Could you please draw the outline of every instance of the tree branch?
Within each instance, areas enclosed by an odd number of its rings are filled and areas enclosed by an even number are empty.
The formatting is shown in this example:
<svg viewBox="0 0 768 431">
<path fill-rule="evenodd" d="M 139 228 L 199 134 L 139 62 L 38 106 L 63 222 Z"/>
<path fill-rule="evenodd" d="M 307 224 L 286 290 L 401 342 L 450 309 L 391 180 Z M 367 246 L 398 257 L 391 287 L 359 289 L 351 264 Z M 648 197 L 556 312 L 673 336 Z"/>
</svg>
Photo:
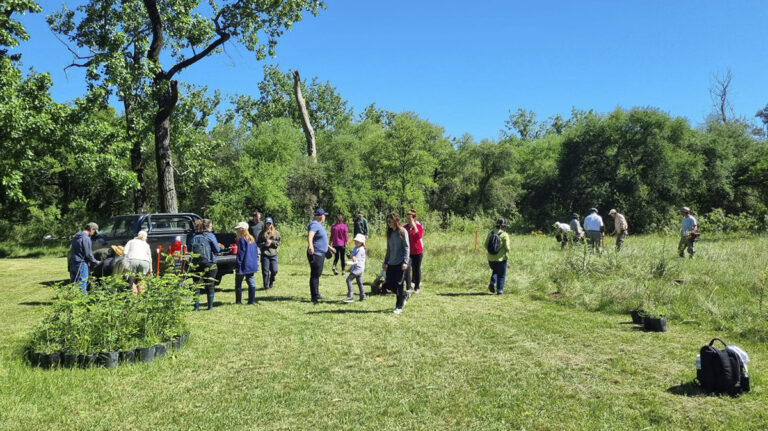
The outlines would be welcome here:
<svg viewBox="0 0 768 431">
<path fill-rule="evenodd" d="M 220 32 L 218 38 L 202 51 L 193 56 L 175 65 L 164 74 L 163 78 L 170 79 L 177 73 L 187 67 L 195 63 L 206 56 L 227 41 L 231 37 L 229 33 Z"/>
<path fill-rule="evenodd" d="M 151 22 L 152 37 L 152 41 L 147 53 L 147 58 L 154 62 L 158 62 L 164 41 L 163 28 L 162 21 L 157 6 L 156 0 L 144 0 L 144 4 Z"/>
</svg>

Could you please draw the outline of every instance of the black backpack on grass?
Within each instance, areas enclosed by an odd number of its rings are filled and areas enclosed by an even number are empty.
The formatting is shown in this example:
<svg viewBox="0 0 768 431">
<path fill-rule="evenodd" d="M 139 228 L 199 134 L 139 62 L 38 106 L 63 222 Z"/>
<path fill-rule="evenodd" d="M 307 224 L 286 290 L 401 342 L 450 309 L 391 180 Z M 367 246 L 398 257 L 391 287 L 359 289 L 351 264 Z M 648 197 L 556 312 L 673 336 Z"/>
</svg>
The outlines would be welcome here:
<svg viewBox="0 0 768 431">
<path fill-rule="evenodd" d="M 746 367 L 740 355 L 735 351 L 730 349 L 723 340 L 714 337 L 709 344 L 703 346 L 700 350 L 700 358 L 701 364 L 700 369 L 697 369 L 697 378 L 698 382 L 703 389 L 710 392 L 719 393 L 727 393 L 733 396 L 737 396 L 743 392 L 749 392 L 749 379 Z M 713 346 L 715 341 L 719 341 L 726 347 L 723 351 Z"/>
<path fill-rule="evenodd" d="M 489 237 L 487 245 L 487 249 L 488 253 L 492 254 L 496 254 L 499 252 L 501 245 L 501 240 L 500 236 L 496 230 L 492 230 L 489 235 Z"/>
</svg>

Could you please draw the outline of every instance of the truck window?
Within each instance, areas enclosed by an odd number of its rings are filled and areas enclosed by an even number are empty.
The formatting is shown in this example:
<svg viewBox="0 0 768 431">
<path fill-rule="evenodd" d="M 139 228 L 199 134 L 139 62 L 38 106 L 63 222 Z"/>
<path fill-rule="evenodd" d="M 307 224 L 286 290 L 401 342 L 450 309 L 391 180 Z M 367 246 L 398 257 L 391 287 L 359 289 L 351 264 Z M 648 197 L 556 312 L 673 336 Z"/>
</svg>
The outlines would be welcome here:
<svg viewBox="0 0 768 431">
<path fill-rule="evenodd" d="M 151 231 L 156 232 L 177 232 L 189 230 L 192 228 L 191 221 L 189 218 L 181 216 L 153 216 L 151 219 Z"/>
</svg>

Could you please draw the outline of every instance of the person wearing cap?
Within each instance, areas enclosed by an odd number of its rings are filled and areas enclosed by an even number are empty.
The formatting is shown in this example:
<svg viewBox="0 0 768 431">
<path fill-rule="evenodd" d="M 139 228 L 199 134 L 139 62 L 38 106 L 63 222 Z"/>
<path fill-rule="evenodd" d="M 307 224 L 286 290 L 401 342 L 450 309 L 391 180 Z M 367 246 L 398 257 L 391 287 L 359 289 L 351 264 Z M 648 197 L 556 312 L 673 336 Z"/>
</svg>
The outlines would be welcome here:
<svg viewBox="0 0 768 431">
<path fill-rule="evenodd" d="M 404 277 L 409 265 L 410 250 L 409 239 L 407 232 L 401 225 L 401 221 L 398 213 L 392 212 L 386 217 L 387 229 L 387 245 L 384 260 L 381 268 L 386 271 L 386 281 L 387 289 L 396 293 L 397 297 L 394 312 L 396 314 L 401 314 L 406 303 L 408 293 L 404 287 Z"/>
<path fill-rule="evenodd" d="M 695 251 L 694 243 L 696 238 L 698 235 L 698 228 L 696 220 L 691 214 L 689 207 L 683 207 L 679 210 L 683 215 L 680 241 L 678 245 L 678 251 L 679 257 L 685 257 L 685 250 L 687 249 L 690 258 L 693 258 Z"/>
<path fill-rule="evenodd" d="M 275 279 L 278 272 L 278 248 L 281 242 L 281 238 L 280 234 L 274 227 L 274 220 L 270 217 L 265 218 L 265 227 L 257 241 L 261 252 L 261 269 L 263 278 L 264 288 L 267 289 L 273 288 Z"/>
<path fill-rule="evenodd" d="M 342 214 L 337 214 L 337 221 L 331 228 L 331 232 L 330 236 L 331 246 L 336 250 L 332 268 L 334 275 L 338 275 L 337 264 L 340 258 L 341 260 L 341 274 L 344 275 L 345 271 L 345 263 L 346 245 L 349 241 L 348 228 L 344 221 L 344 218 Z"/>
<path fill-rule="evenodd" d="M 68 263 L 68 268 L 70 275 L 70 282 L 79 284 L 84 295 L 87 295 L 87 281 L 89 274 L 89 265 L 101 263 L 94 256 L 92 250 L 92 242 L 91 237 L 97 234 L 99 228 L 97 224 L 93 222 L 89 222 L 82 231 L 75 234 L 71 241 L 70 252 L 70 257 Z"/>
<path fill-rule="evenodd" d="M 623 243 L 625 239 L 628 234 L 628 225 L 624 215 L 618 213 L 615 209 L 611 209 L 608 214 L 614 218 L 614 224 L 615 228 L 613 234 L 616 235 L 616 251 L 620 251 L 622 247 Z"/>
<path fill-rule="evenodd" d="M 499 218 L 496 223 L 496 227 L 489 232 L 484 243 L 487 253 L 487 259 L 492 273 L 489 285 L 489 291 L 498 295 L 502 295 L 504 290 L 507 265 L 510 250 L 509 246 L 510 242 L 508 234 L 505 232 L 506 222 L 504 218 Z M 499 236 L 499 249 L 493 254 L 489 248 L 490 241 L 493 235 Z"/>
<path fill-rule="evenodd" d="M 329 248 L 328 235 L 322 224 L 325 220 L 328 213 L 321 208 L 317 208 L 314 213 L 314 219 L 309 224 L 307 228 L 308 233 L 307 238 L 308 243 L 307 252 L 307 256 L 310 267 L 310 278 L 309 282 L 311 301 L 316 304 L 319 300 L 324 298 L 319 291 L 319 279 L 322 274 L 326 253 L 336 253 L 334 248 Z"/>
<path fill-rule="evenodd" d="M 604 225 L 603 221 L 596 208 L 590 208 L 590 214 L 585 218 L 584 223 L 585 234 L 589 244 L 593 250 L 597 249 L 598 253 L 602 253 L 602 243 L 604 235 L 603 231 Z"/>
<path fill-rule="evenodd" d="M 255 285 L 254 274 L 259 270 L 259 251 L 255 239 L 249 231 L 249 225 L 245 222 L 240 222 L 235 226 L 236 234 L 237 252 L 235 270 L 235 304 L 242 304 L 242 282 L 244 277 L 248 286 L 248 305 L 255 305 Z"/>
<path fill-rule="evenodd" d="M 264 227 L 264 223 L 261 220 L 262 213 L 257 209 L 252 212 L 252 220 L 248 220 L 249 229 L 252 237 L 257 239 L 259 238 Z"/>
<path fill-rule="evenodd" d="M 411 209 L 407 214 L 407 223 L 403 226 L 407 231 L 409 238 L 410 252 L 409 267 L 406 271 L 406 289 L 411 289 L 411 282 L 413 279 L 413 293 L 419 293 L 421 284 L 421 269 L 423 257 L 423 243 L 422 239 L 424 230 L 422 225 L 417 220 L 417 213 L 415 209 Z"/>
<path fill-rule="evenodd" d="M 570 225 L 565 223 L 556 222 L 552 225 L 556 229 L 555 232 L 556 232 L 555 236 L 557 240 L 561 243 L 561 250 L 565 249 L 568 242 L 569 236 L 571 229 Z"/>
<path fill-rule="evenodd" d="M 355 279 L 359 289 L 359 300 L 362 301 L 366 298 L 362 281 L 362 277 L 364 272 L 366 260 L 366 246 L 365 248 L 366 237 L 362 234 L 357 234 L 353 239 L 355 246 L 351 252 L 350 255 L 351 262 L 350 273 L 346 280 L 348 291 L 347 297 L 342 301 L 346 303 L 350 303 L 354 301 L 353 294 L 352 280 Z"/>
<path fill-rule="evenodd" d="M 362 210 L 359 210 L 354 221 L 353 228 L 353 232 L 354 236 L 361 234 L 367 238 L 369 235 L 369 228 L 367 219 L 365 218 Z"/>
<path fill-rule="evenodd" d="M 127 242 L 123 250 L 124 259 L 124 263 L 127 269 L 129 269 L 131 276 L 130 281 L 132 290 L 135 295 L 141 293 L 142 289 L 136 282 L 141 280 L 143 276 L 151 272 L 152 264 L 152 255 L 150 247 L 146 240 L 147 238 L 147 231 L 141 230 L 134 239 Z"/>
<path fill-rule="evenodd" d="M 573 213 L 571 220 L 569 224 L 571 230 L 570 232 L 572 241 L 575 243 L 583 239 L 584 235 L 584 232 L 580 223 L 579 218 L 580 218 L 578 213 Z"/>
</svg>

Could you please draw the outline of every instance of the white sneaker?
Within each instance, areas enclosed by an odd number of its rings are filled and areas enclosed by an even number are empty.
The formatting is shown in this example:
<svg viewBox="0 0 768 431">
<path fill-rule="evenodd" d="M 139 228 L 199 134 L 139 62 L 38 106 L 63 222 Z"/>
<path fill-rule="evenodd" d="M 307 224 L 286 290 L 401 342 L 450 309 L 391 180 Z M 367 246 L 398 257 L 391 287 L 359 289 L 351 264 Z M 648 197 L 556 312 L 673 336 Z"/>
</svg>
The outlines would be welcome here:
<svg viewBox="0 0 768 431">
<path fill-rule="evenodd" d="M 393 312 L 395 314 L 401 314 L 402 312 L 402 308 L 395 308 Z"/>
</svg>

